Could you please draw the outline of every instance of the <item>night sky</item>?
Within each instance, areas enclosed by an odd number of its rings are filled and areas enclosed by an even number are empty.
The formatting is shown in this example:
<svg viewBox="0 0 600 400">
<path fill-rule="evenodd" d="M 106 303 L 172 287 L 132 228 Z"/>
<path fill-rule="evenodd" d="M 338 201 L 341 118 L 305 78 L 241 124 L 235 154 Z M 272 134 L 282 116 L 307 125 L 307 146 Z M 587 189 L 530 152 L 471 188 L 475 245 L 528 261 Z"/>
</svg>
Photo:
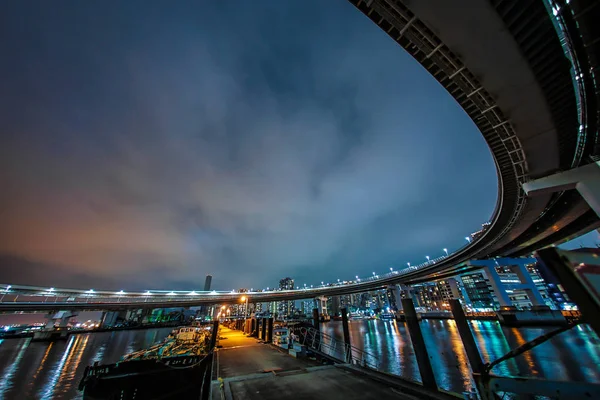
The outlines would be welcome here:
<svg viewBox="0 0 600 400">
<path fill-rule="evenodd" d="M 201 289 L 205 274 L 212 273 L 215 289 L 271 287 L 288 275 L 299 284 L 350 278 L 419 263 L 465 244 L 465 237 L 491 218 L 498 190 L 494 164 L 485 142 L 467 115 L 431 76 L 374 24 L 344 0 L 260 1 L 0 1 L 0 255 L 0 283 L 120 289 Z"/>
</svg>

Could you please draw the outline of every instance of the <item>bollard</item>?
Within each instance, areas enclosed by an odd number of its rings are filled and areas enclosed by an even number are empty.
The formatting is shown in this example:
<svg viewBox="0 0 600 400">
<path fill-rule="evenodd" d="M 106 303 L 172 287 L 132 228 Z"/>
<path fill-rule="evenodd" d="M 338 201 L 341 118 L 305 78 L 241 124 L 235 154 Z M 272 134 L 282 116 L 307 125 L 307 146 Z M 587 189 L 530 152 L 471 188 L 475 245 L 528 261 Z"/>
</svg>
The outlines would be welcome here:
<svg viewBox="0 0 600 400">
<path fill-rule="evenodd" d="M 265 317 L 263 318 L 262 319 L 262 328 L 260 338 L 264 341 L 266 340 L 267 324 L 267 318 Z"/>
<path fill-rule="evenodd" d="M 267 339 L 267 343 L 272 343 L 273 335 L 273 318 L 271 317 L 269 318 L 268 319 L 268 324 Z"/>
<path fill-rule="evenodd" d="M 212 350 L 215 346 L 218 338 L 218 333 L 219 323 L 218 321 L 214 321 L 213 324 L 213 331 L 211 336 L 209 348 Z"/>
<path fill-rule="evenodd" d="M 415 308 L 412 299 L 401 299 L 407 325 L 420 372 L 422 383 L 425 388 L 434 390 L 438 390 L 437 385 L 427 350 L 419 324 Z"/>
<path fill-rule="evenodd" d="M 345 358 L 345 362 L 352 363 L 352 354 L 350 338 L 348 321 L 347 308 L 341 308 L 343 331 L 345 347 L 346 349 L 344 353 Z"/>
<path fill-rule="evenodd" d="M 319 316 L 319 312 L 317 308 L 314 308 L 313 311 L 313 324 L 316 330 L 320 331 L 320 326 L 319 322 L 320 322 Z"/>
<path fill-rule="evenodd" d="M 479 373 L 483 372 L 483 362 L 470 328 L 462 307 L 458 299 L 450 299 L 449 304 L 456 324 L 472 370 L 475 373 Z"/>
</svg>

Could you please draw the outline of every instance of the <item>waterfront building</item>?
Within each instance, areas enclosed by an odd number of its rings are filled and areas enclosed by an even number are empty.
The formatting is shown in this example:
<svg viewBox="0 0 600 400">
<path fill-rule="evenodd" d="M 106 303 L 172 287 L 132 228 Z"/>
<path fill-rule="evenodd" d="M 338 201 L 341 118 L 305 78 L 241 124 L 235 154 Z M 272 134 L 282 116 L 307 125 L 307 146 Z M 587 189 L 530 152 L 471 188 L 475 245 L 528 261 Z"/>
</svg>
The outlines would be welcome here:
<svg viewBox="0 0 600 400">
<path fill-rule="evenodd" d="M 341 309 L 340 300 L 340 296 L 332 296 L 327 299 L 327 314 L 331 316 L 336 316 L 341 315 L 340 307 Z"/>
<path fill-rule="evenodd" d="M 353 300 L 352 295 L 341 295 L 339 296 L 340 300 L 340 307 L 342 308 L 346 308 L 349 312 L 353 305 Z"/>
<path fill-rule="evenodd" d="M 462 275 L 458 278 L 461 280 L 464 290 L 464 299 L 465 305 L 469 306 L 474 309 L 492 309 L 496 307 L 498 303 L 494 294 L 493 289 L 484 271 L 478 271 Z"/>
<path fill-rule="evenodd" d="M 487 309 L 491 308 L 496 309 L 500 306 L 497 293 L 495 293 L 489 278 L 485 270 L 481 270 L 472 273 L 461 275 L 460 280 L 463 286 L 463 299 L 465 304 L 475 309 Z M 493 269 L 497 274 L 502 284 L 503 295 L 517 308 L 530 308 L 534 305 L 527 289 L 523 289 L 517 272 L 510 266 L 497 266 Z M 557 303 L 550 294 L 550 288 L 539 273 L 536 263 L 532 263 L 525 266 L 526 273 L 531 279 L 544 304 L 552 308 L 557 308 Z M 560 300 L 565 298 L 559 295 Z"/>
<path fill-rule="evenodd" d="M 308 299 L 310 300 L 302 300 L 300 304 L 301 308 L 301 313 L 308 317 L 312 316 L 313 309 L 315 308 L 315 304 L 313 299 Z"/>
<path fill-rule="evenodd" d="M 293 314 L 295 307 L 294 301 L 281 301 L 277 303 L 277 312 L 279 317 L 286 317 Z M 285 277 L 279 281 L 279 290 L 292 290 L 295 288 L 293 279 L 289 277 Z"/>
</svg>

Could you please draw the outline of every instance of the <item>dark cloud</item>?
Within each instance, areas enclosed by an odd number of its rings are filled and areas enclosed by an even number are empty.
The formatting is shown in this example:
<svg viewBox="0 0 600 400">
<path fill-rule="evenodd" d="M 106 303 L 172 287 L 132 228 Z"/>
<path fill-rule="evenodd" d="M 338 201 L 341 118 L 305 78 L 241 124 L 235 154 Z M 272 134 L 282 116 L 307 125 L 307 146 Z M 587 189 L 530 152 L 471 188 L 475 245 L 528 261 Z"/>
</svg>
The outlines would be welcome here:
<svg viewBox="0 0 600 400">
<path fill-rule="evenodd" d="M 0 89 L 0 253 L 44 264 L 50 273 L 38 278 L 51 284 L 57 275 L 72 274 L 69 284 L 86 287 L 95 281 L 130 287 L 200 287 L 205 273 L 212 273 L 219 288 L 270 286 L 288 274 L 306 283 L 364 274 L 420 260 L 463 245 L 465 235 L 475 230 L 492 215 L 496 194 L 495 170 L 487 147 L 471 121 L 451 98 L 415 61 L 346 1 L 309 1 L 219 2 L 101 2 L 6 3 L 0 6 L 0 34 L 12 40 L 0 43 L 2 85 Z M 0 277 L 27 283 L 32 274 L 6 273 L 5 262 L 0 263 Z"/>
</svg>

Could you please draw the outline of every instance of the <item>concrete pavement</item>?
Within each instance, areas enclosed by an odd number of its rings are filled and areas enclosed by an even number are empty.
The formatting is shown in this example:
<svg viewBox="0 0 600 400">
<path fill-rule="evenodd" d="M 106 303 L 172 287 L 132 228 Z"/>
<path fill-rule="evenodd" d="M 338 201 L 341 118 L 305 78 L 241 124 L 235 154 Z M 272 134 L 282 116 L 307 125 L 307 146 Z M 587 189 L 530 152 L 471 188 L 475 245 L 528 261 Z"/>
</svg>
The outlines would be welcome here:
<svg viewBox="0 0 600 400">
<path fill-rule="evenodd" d="M 299 400 L 322 399 L 332 400 L 337 399 L 349 400 L 418 399 L 431 398 L 418 390 L 404 388 L 391 380 L 376 377 L 372 374 L 365 373 L 346 365 L 321 365 L 309 359 L 296 359 L 277 347 L 263 343 L 255 338 L 246 337 L 242 332 L 222 327 L 218 345 L 223 346 L 217 349 L 214 369 L 213 400 L 254 400 L 289 399 Z M 448 397 L 440 394 L 437 398 L 448 399 Z"/>
</svg>

